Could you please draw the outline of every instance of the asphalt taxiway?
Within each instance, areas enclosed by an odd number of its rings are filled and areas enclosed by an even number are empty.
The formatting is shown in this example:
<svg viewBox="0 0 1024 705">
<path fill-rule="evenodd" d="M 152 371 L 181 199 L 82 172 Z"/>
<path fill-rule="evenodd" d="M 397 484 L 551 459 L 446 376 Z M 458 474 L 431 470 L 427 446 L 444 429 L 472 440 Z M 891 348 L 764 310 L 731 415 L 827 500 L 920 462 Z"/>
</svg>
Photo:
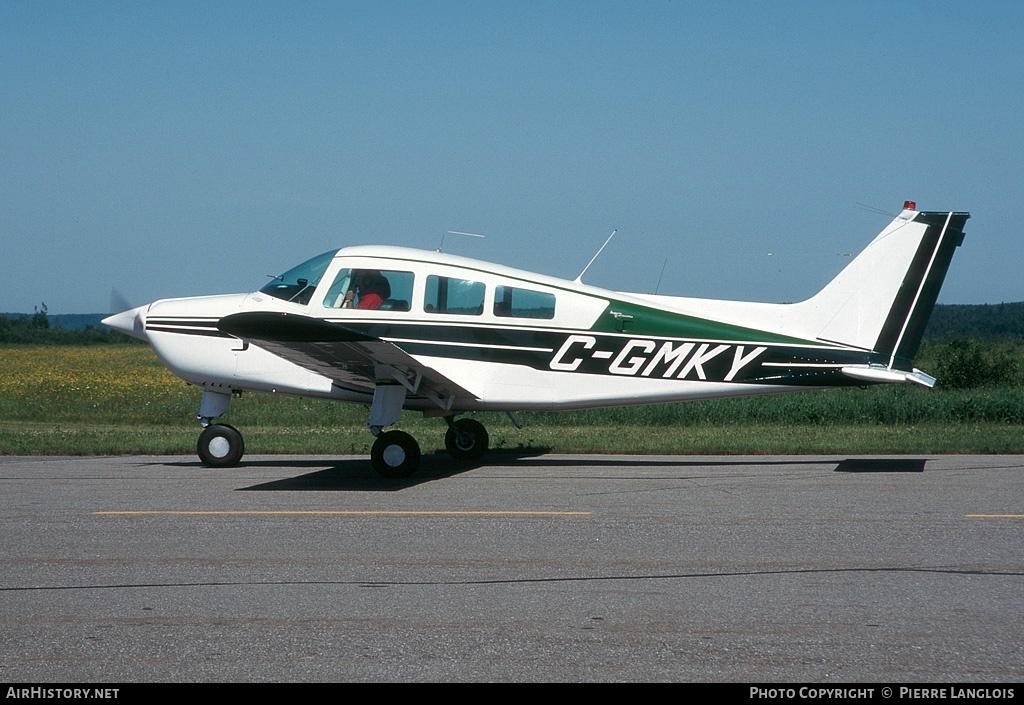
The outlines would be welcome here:
<svg viewBox="0 0 1024 705">
<path fill-rule="evenodd" d="M 393 681 L 671 681 L 908 683 L 913 682 L 1014 683 L 1024 675 L 1024 456 L 823 457 L 491 456 L 479 467 L 454 470 L 446 457 L 426 456 L 420 474 L 408 481 L 381 481 L 365 459 L 260 455 L 231 470 L 207 470 L 191 457 L 0 457 L 0 679 L 8 682 Z"/>
</svg>

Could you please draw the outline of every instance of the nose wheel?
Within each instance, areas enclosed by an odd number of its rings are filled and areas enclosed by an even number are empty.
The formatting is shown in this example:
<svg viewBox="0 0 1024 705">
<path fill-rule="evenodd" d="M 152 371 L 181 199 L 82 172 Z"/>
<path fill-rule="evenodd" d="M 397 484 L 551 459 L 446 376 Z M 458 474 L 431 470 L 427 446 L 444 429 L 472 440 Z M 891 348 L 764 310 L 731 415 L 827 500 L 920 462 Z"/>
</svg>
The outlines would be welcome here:
<svg viewBox="0 0 1024 705">
<path fill-rule="evenodd" d="M 230 467 L 237 464 L 244 453 L 244 443 L 241 433 L 231 426 L 224 424 L 214 424 L 206 427 L 200 435 L 197 444 L 197 453 L 203 464 L 209 467 Z"/>
</svg>

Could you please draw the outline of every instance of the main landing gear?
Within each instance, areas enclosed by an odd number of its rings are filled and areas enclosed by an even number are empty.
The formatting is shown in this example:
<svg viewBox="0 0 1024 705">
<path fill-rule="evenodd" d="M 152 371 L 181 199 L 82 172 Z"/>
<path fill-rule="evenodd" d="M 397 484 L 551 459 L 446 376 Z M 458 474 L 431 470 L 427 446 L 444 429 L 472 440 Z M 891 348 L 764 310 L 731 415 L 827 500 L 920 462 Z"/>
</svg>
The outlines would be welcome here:
<svg viewBox="0 0 1024 705">
<path fill-rule="evenodd" d="M 453 417 L 444 417 L 448 427 L 445 437 L 445 446 L 448 453 L 459 462 L 472 463 L 478 461 L 488 449 L 489 443 L 489 437 L 484 425 L 474 419 L 466 418 L 453 421 Z"/>
<path fill-rule="evenodd" d="M 410 434 L 397 430 L 391 430 L 378 435 L 371 448 L 371 463 L 374 469 L 383 478 L 402 478 L 411 476 L 417 470 L 421 456 L 420 446 Z"/>
<path fill-rule="evenodd" d="M 421 458 L 420 446 L 410 434 L 397 430 L 379 432 L 371 450 L 371 462 L 376 472 L 381 476 L 387 478 L 403 478 L 411 476 L 417 469 Z M 453 458 L 461 463 L 470 464 L 479 460 L 488 449 L 489 437 L 485 427 L 476 420 L 466 418 L 454 421 L 452 417 L 444 417 L 448 427 L 445 437 L 445 446 L 447 451 Z"/>
<path fill-rule="evenodd" d="M 378 475 L 387 478 L 402 478 L 411 476 L 418 468 L 421 452 L 416 440 L 409 434 L 399 430 L 382 431 L 386 427 L 398 422 L 406 397 L 407 387 L 401 383 L 386 384 L 378 383 L 375 388 L 367 426 L 376 438 L 371 449 L 371 462 Z M 459 462 L 472 462 L 477 460 L 486 452 L 489 442 L 487 433 L 483 425 L 472 419 L 453 420 L 453 416 L 444 416 L 448 427 L 445 439 L 446 450 Z"/>
<path fill-rule="evenodd" d="M 417 441 L 409 434 L 397 429 L 379 433 L 371 449 L 371 462 L 376 472 L 381 476 L 387 478 L 403 478 L 411 476 L 417 469 L 421 458 L 421 452 Z M 445 437 L 446 450 L 453 458 L 461 463 L 470 464 L 479 460 L 488 449 L 489 439 L 486 429 L 482 424 L 472 419 L 461 419 L 453 422 L 452 417 L 444 417 L 448 427 Z"/>
</svg>

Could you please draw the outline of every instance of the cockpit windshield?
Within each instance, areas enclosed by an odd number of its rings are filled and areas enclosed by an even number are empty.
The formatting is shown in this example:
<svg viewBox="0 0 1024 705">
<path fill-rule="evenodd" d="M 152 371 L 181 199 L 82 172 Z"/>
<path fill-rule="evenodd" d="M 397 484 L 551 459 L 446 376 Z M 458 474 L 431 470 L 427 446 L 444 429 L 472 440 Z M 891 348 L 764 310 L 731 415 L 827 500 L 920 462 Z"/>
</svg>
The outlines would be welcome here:
<svg viewBox="0 0 1024 705">
<path fill-rule="evenodd" d="M 315 257 L 297 266 L 278 276 L 273 276 L 273 280 L 261 289 L 261 292 L 280 299 L 304 305 L 308 303 L 317 285 L 336 254 L 337 250 L 331 250 Z"/>
</svg>

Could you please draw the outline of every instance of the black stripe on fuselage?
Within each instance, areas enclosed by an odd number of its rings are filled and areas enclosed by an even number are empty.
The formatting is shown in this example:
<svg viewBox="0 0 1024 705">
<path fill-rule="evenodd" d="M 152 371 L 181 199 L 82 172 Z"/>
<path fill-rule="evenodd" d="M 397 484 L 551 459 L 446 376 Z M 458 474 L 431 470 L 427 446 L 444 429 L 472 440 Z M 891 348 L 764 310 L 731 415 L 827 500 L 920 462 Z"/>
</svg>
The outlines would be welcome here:
<svg viewBox="0 0 1024 705">
<path fill-rule="evenodd" d="M 146 330 L 206 337 L 231 338 L 235 337 L 221 332 L 217 328 L 218 319 L 214 318 L 162 317 L 151 317 L 146 320 Z"/>
<path fill-rule="evenodd" d="M 635 336 L 578 331 L 481 327 L 475 326 L 370 323 L 359 325 L 346 320 L 346 326 L 393 343 L 411 355 L 525 366 L 536 370 L 581 374 L 639 378 L 809 386 L 862 384 L 842 374 L 842 366 L 868 364 L 868 351 L 839 347 L 828 348 L 772 345 L 756 341 L 742 342 Z"/>
</svg>

